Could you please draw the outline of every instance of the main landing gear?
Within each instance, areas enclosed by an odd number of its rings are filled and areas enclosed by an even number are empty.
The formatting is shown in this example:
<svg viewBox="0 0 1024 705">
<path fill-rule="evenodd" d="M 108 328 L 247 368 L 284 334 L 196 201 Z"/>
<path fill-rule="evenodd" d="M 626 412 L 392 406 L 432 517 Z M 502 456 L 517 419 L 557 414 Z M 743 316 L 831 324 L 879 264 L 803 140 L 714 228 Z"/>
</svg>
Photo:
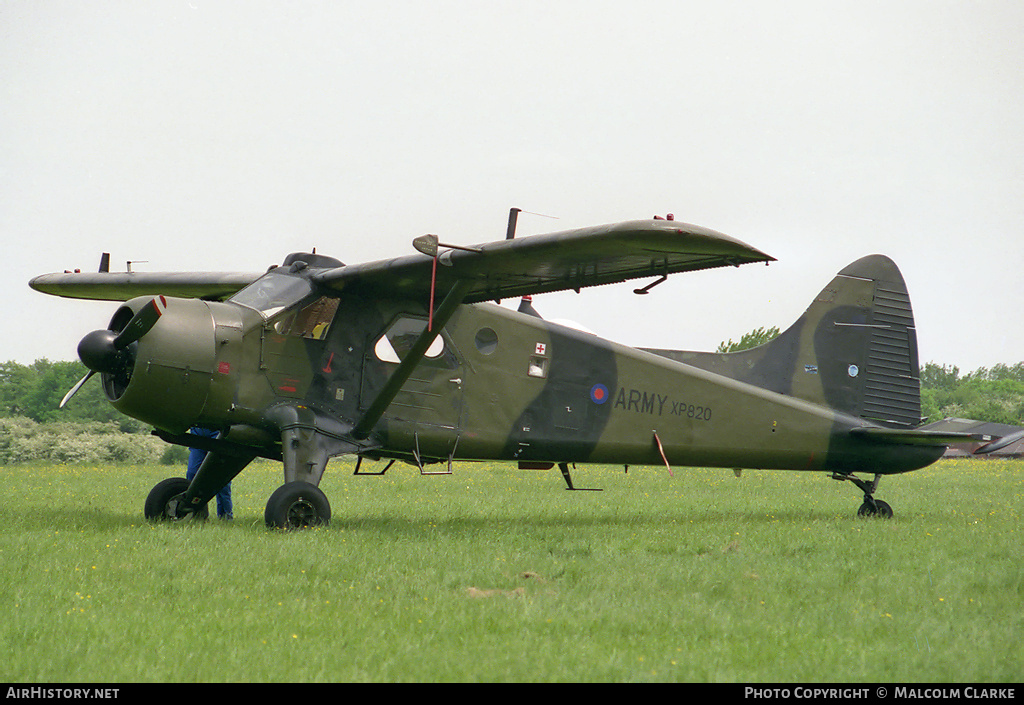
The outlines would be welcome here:
<svg viewBox="0 0 1024 705">
<path fill-rule="evenodd" d="M 332 511 L 327 497 L 317 486 L 301 481 L 292 481 L 280 486 L 271 496 L 267 503 L 265 511 L 265 522 L 268 527 L 273 528 L 295 529 L 319 526 L 329 523 Z"/>
<path fill-rule="evenodd" d="M 189 479 L 174 477 L 159 482 L 151 491 L 147 497 L 144 507 L 144 514 L 146 519 L 156 521 L 182 521 L 187 519 L 204 520 L 208 518 L 209 511 L 207 503 L 192 511 L 185 511 L 182 502 L 184 496 L 190 485 Z"/>
<path fill-rule="evenodd" d="M 892 518 L 894 514 L 890 505 L 884 501 L 875 499 L 873 495 L 877 488 L 882 475 L 876 474 L 873 480 L 869 482 L 856 477 L 850 474 L 833 473 L 831 477 L 836 480 L 853 482 L 864 494 L 864 500 L 857 513 L 858 517 L 874 517 L 888 519 Z"/>
<path fill-rule="evenodd" d="M 304 481 L 293 481 L 280 486 L 271 496 L 267 503 L 265 511 L 265 524 L 271 528 L 296 529 L 325 525 L 330 522 L 331 509 L 327 496 L 317 487 Z M 206 520 L 209 515 L 208 505 L 204 504 L 193 510 L 186 509 L 185 494 L 191 485 L 187 479 L 174 477 L 162 481 L 153 488 L 145 501 L 144 512 L 146 519 L 154 521 L 165 521 Z"/>
<path fill-rule="evenodd" d="M 270 528 L 295 529 L 325 525 L 331 520 L 331 508 L 328 499 L 318 486 L 329 457 L 357 448 L 343 439 L 345 429 L 331 426 L 335 421 L 329 418 L 321 419 L 306 407 L 281 406 L 276 408 L 274 418 L 281 428 L 284 483 L 273 492 L 265 507 L 265 523 Z M 257 456 L 251 434 L 244 427 L 232 427 L 223 438 L 208 439 L 190 435 L 168 438 L 172 441 L 209 451 L 191 481 L 180 477 L 169 478 L 157 484 L 150 493 L 145 504 L 145 517 L 151 520 L 180 521 L 190 517 L 201 518 L 208 516 L 207 503 Z M 320 425 L 325 426 L 329 432 L 321 432 Z"/>
</svg>

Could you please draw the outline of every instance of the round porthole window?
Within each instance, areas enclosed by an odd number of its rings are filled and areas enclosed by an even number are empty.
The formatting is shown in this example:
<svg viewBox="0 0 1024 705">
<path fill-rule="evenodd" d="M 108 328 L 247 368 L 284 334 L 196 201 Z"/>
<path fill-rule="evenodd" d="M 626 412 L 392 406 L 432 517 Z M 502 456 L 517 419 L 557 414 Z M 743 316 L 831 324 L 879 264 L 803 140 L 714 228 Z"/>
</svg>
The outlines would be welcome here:
<svg viewBox="0 0 1024 705">
<path fill-rule="evenodd" d="M 492 329 L 488 327 L 483 327 L 477 333 L 474 340 L 476 348 L 479 352 L 485 355 L 490 355 L 497 349 L 498 339 L 496 332 Z"/>
</svg>

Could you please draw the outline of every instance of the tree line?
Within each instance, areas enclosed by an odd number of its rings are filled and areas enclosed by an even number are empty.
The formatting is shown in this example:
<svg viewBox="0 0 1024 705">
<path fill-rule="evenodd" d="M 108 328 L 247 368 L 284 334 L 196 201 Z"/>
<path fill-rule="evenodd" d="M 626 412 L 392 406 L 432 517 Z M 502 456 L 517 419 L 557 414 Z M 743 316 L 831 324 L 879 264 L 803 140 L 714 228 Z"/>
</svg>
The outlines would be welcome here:
<svg viewBox="0 0 1024 705">
<path fill-rule="evenodd" d="M 37 360 L 30 365 L 24 365 L 11 361 L 0 363 L 0 417 L 23 417 L 38 423 L 63 422 L 114 422 L 122 432 L 148 432 L 148 427 L 119 413 L 107 402 L 98 376 L 88 382 L 67 404 L 63 409 L 58 408 L 63 397 L 88 371 L 79 361 L 60 361 L 52 362 L 45 358 Z"/>
<path fill-rule="evenodd" d="M 958 367 L 928 362 L 920 370 L 922 415 L 930 421 L 953 417 L 965 418 L 1020 426 L 1024 426 L 1024 361 L 1013 365 L 997 364 L 990 368 L 983 367 L 962 375 Z"/>
<path fill-rule="evenodd" d="M 149 434 L 149 427 L 116 411 L 104 395 L 98 377 L 90 380 L 62 409 L 58 408 L 63 396 L 88 372 L 80 362 L 53 362 L 41 358 L 28 366 L 11 361 L 0 363 L 0 465 L 34 462 L 57 463 L 109 463 L 113 462 L 183 464 L 187 455 L 187 449 L 169 445 Z"/>
</svg>

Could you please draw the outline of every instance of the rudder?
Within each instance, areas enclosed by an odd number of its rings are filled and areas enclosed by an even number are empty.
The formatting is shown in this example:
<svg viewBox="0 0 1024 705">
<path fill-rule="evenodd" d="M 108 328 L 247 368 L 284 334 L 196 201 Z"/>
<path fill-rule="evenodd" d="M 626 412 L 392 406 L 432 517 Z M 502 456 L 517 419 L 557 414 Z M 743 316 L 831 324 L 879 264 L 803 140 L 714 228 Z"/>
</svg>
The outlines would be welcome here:
<svg viewBox="0 0 1024 705">
<path fill-rule="evenodd" d="M 921 423 L 919 366 L 916 330 L 907 286 L 895 263 L 885 256 L 873 255 L 858 260 L 839 272 L 818 299 L 836 290 L 836 303 L 821 302 L 829 307 L 820 318 L 814 332 L 814 352 L 817 356 L 825 404 L 835 409 L 889 426 L 900 427 L 915 427 Z M 856 298 L 850 301 L 848 293 L 853 293 Z"/>
<path fill-rule="evenodd" d="M 785 395 L 828 406 L 834 410 L 896 428 L 914 428 L 921 422 L 919 371 L 916 331 L 906 284 L 893 260 L 881 255 L 869 255 L 848 265 L 823 289 L 799 319 L 777 338 L 757 348 L 733 353 L 705 353 L 658 350 L 648 351 Z"/>
</svg>

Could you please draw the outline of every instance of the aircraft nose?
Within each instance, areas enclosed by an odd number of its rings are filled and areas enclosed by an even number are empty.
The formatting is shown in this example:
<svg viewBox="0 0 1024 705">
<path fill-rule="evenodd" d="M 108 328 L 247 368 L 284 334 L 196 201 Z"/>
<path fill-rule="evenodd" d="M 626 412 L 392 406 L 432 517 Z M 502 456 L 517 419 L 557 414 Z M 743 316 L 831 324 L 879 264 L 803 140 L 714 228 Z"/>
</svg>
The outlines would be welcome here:
<svg viewBox="0 0 1024 705">
<path fill-rule="evenodd" d="M 79 356 L 89 369 L 100 372 L 107 397 L 119 411 L 156 427 L 173 432 L 182 432 L 194 424 L 208 396 L 215 355 L 213 320 L 206 302 L 200 300 L 157 297 L 153 299 L 140 298 L 129 301 L 115 314 L 108 331 L 93 331 L 80 342 Z"/>
<path fill-rule="evenodd" d="M 121 369 L 129 357 L 127 349 L 118 349 L 115 345 L 116 333 L 108 329 L 91 331 L 80 342 L 78 346 L 78 356 L 87 368 L 95 372 L 114 374 Z"/>
<path fill-rule="evenodd" d="M 81 360 L 91 371 L 113 374 L 122 370 L 131 357 L 127 351 L 130 345 L 150 331 L 162 315 L 166 305 L 166 300 L 163 296 L 153 298 L 139 306 L 137 311 L 129 306 L 122 307 L 115 315 L 108 329 L 94 331 L 86 335 L 79 344 L 78 351 Z"/>
</svg>

